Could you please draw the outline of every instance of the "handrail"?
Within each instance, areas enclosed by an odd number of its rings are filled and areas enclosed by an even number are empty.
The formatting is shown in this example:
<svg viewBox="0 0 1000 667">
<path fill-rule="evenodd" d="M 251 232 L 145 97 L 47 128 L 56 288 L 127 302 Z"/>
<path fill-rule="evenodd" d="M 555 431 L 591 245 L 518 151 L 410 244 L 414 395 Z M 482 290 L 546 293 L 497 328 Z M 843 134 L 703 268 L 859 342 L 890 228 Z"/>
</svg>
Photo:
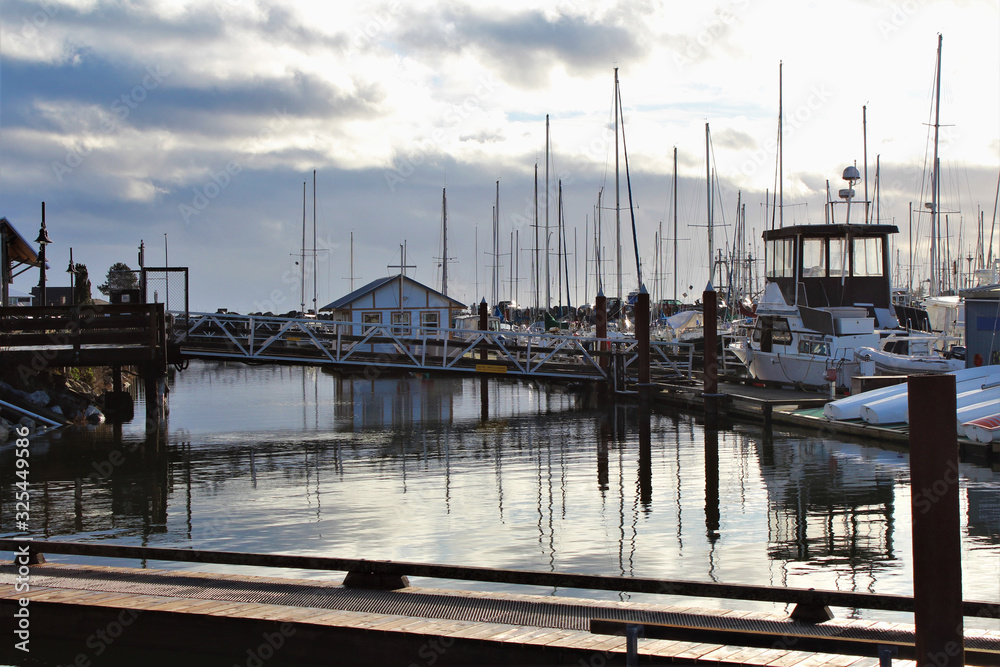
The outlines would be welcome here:
<svg viewBox="0 0 1000 667">
<path fill-rule="evenodd" d="M 183 332 L 173 340 L 189 356 L 267 361 L 379 366 L 419 370 L 478 372 L 483 371 L 477 353 L 484 348 L 490 352 L 489 367 L 507 374 L 602 380 L 608 379 L 604 359 L 614 348 L 627 355 L 625 366 L 633 365 L 636 340 L 514 331 L 493 331 L 336 321 L 310 318 L 269 317 L 220 313 L 192 313 L 183 324 Z M 652 362 L 657 369 L 677 375 L 692 375 L 693 346 L 688 343 L 651 341 Z"/>
<path fill-rule="evenodd" d="M 376 575 L 421 577 L 564 588 L 732 599 L 905 612 L 914 612 L 914 599 L 907 596 L 795 588 L 612 576 L 430 564 L 409 562 L 279 554 L 273 554 L 100 544 L 63 541 L 23 541 L 0 538 L 0 551 L 42 553 L 96 557 L 249 566 L 341 571 Z M 963 601 L 964 616 L 1000 617 L 1000 603 L 977 601 Z"/>
</svg>

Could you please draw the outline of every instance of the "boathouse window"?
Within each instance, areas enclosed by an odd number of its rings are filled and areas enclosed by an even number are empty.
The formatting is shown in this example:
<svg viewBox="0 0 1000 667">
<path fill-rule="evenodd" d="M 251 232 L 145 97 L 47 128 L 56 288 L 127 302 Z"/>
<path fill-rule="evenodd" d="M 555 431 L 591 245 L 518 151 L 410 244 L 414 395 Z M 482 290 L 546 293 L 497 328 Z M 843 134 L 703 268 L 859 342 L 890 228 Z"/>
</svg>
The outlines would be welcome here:
<svg viewBox="0 0 1000 667">
<path fill-rule="evenodd" d="M 362 314 L 362 323 L 366 325 L 381 325 L 381 312 L 368 312 Z M 371 327 L 365 327 L 365 333 L 369 332 Z"/>
<path fill-rule="evenodd" d="M 439 313 L 435 312 L 425 312 L 420 314 L 421 322 L 421 327 L 426 328 L 439 328 L 440 325 L 439 320 Z"/>
<path fill-rule="evenodd" d="M 398 334 L 409 334 L 411 320 L 409 312 L 392 312 L 391 316 L 392 332 Z"/>
<path fill-rule="evenodd" d="M 854 270 L 853 275 L 875 277 L 883 275 L 882 251 L 882 239 L 878 237 L 871 237 L 854 239 Z"/>
<path fill-rule="evenodd" d="M 769 277 L 794 277 L 794 239 L 777 239 L 770 242 L 768 266 L 768 273 Z"/>
<path fill-rule="evenodd" d="M 803 259 L 802 263 L 803 271 L 803 277 L 826 277 L 826 244 L 825 239 L 805 238 L 802 243 L 802 251 Z"/>
</svg>

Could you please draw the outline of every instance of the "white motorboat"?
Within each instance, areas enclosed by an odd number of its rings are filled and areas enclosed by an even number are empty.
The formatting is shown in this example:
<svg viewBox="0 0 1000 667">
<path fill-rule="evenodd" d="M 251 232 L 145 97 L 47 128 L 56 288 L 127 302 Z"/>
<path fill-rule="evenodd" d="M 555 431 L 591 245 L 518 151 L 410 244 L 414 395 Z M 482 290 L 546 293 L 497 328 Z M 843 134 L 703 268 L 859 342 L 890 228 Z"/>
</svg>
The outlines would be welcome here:
<svg viewBox="0 0 1000 667">
<path fill-rule="evenodd" d="M 908 386 L 905 382 L 900 384 L 882 388 L 829 402 L 824 407 L 824 415 L 829 419 L 843 420 L 860 418 L 869 423 L 879 425 L 901 423 L 907 420 L 908 394 Z M 957 370 L 951 373 L 956 379 L 956 406 L 961 407 L 981 400 L 984 389 L 991 390 L 990 385 L 1000 380 L 1000 366 L 983 366 Z"/>
<path fill-rule="evenodd" d="M 859 224 L 792 225 L 763 232 L 767 254 L 765 289 L 758 303 L 753 327 L 748 335 L 734 340 L 728 348 L 746 367 L 750 376 L 757 380 L 817 389 L 829 387 L 832 380 L 840 390 L 850 389 L 852 375 L 873 374 L 873 368 L 863 368 L 855 353 L 862 348 L 878 348 L 882 331 L 899 331 L 891 300 L 889 249 L 889 236 L 899 231 L 895 225 Z M 856 168 L 849 166 L 844 175 L 853 185 L 859 177 Z"/>
<path fill-rule="evenodd" d="M 885 375 L 904 375 L 953 372 L 965 367 L 964 355 L 957 355 L 950 347 L 960 342 L 959 338 L 951 336 L 909 333 L 911 334 L 891 334 L 882 338 L 877 347 L 862 347 L 854 353 L 858 361 L 874 362 L 876 374 Z"/>
</svg>

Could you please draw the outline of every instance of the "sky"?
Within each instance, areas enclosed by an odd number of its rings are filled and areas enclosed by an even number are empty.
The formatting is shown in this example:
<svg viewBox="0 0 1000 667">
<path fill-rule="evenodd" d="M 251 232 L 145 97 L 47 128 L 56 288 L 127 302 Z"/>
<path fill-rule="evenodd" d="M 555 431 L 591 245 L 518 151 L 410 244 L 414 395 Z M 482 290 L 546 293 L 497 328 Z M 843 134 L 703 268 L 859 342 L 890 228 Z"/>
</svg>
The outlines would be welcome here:
<svg viewBox="0 0 1000 667">
<path fill-rule="evenodd" d="M 325 304 L 376 278 L 398 273 L 404 247 L 408 276 L 441 290 L 443 190 L 447 193 L 448 294 L 466 303 L 511 299 L 534 306 L 536 255 L 541 302 L 592 302 L 599 278 L 607 296 L 617 295 L 614 69 L 618 68 L 624 148 L 618 148 L 622 293 L 637 287 L 636 246 L 644 283 L 655 298 L 696 299 L 709 279 L 706 128 L 708 124 L 714 247 L 762 255 L 760 233 L 774 218 L 774 191 L 781 190 L 783 224 L 823 223 L 828 186 L 836 200 L 844 168 L 855 163 L 869 178 L 855 186 L 857 200 L 879 193 L 869 219 L 899 226 L 894 259 L 902 285 L 926 278 L 929 216 L 918 212 L 929 198 L 936 50 L 942 34 L 940 126 L 941 191 L 952 257 L 975 255 L 982 212 L 985 244 L 1000 248 L 1000 230 L 994 222 L 1000 155 L 1000 5 L 993 0 L 849 0 L 839 3 L 739 0 L 717 3 L 566 1 L 263 2 L 255 0 L 4 0 L 0 9 L 0 212 L 29 240 L 36 238 L 44 200 L 49 237 L 49 285 L 69 285 L 68 255 L 87 265 L 95 290 L 115 261 L 136 268 L 139 243 L 144 243 L 146 266 L 188 266 L 191 310 L 280 313 Z M 558 205 L 561 180 L 566 258 L 558 272 Z M 36 269 L 14 280 L 23 292 L 39 281 Z M 779 91 L 783 123 L 780 180 L 778 176 Z M 853 204 L 851 221 L 864 221 L 864 205 Z M 546 116 L 549 120 L 548 198 L 546 187 Z M 743 205 L 743 238 L 738 235 L 738 203 Z M 539 227 L 534 225 L 537 164 Z M 678 187 L 671 186 L 676 147 Z M 308 270 L 302 291 L 303 246 Z M 493 223 L 499 181 L 499 220 Z M 600 262 L 595 252 L 598 213 Z M 494 226 L 499 250 L 494 270 Z"/>
</svg>

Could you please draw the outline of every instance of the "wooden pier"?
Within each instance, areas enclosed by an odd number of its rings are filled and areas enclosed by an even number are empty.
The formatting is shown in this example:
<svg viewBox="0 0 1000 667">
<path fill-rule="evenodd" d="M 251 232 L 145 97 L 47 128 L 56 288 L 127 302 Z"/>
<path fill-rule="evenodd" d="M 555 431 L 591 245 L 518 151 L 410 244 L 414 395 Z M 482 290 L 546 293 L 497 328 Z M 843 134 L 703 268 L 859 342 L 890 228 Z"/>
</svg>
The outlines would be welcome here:
<svg viewBox="0 0 1000 667">
<path fill-rule="evenodd" d="M 606 601 L 509 593 L 468 592 L 409 586 L 406 576 L 466 579 L 597 590 L 617 590 L 730 599 L 772 600 L 820 610 L 826 605 L 913 611 L 913 598 L 855 593 L 431 565 L 424 564 L 56 542 L 34 542 L 31 551 L 122 558 L 141 558 L 143 563 L 179 561 L 359 573 L 373 578 L 382 588 L 349 587 L 332 580 L 182 571 L 167 569 L 45 563 L 28 567 L 0 567 L 0 606 L 8 620 L 23 606 L 30 610 L 31 655 L 63 664 L 118 664 L 303 664 L 470 665 L 493 664 L 687 664 L 868 667 L 895 651 L 898 665 L 912 664 L 913 625 L 833 619 L 818 623 L 790 619 L 777 614 L 676 605 Z M 967 664 L 1000 665 L 1000 631 L 965 630 Z M 1000 617 L 1000 604 L 966 601 L 963 612 L 968 616 Z M 0 549 L 16 551 L 23 543 L 3 539 Z M 17 658 L 7 641 L 0 659 Z"/>
</svg>

